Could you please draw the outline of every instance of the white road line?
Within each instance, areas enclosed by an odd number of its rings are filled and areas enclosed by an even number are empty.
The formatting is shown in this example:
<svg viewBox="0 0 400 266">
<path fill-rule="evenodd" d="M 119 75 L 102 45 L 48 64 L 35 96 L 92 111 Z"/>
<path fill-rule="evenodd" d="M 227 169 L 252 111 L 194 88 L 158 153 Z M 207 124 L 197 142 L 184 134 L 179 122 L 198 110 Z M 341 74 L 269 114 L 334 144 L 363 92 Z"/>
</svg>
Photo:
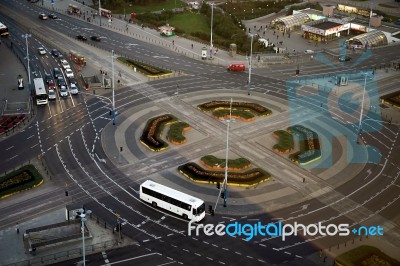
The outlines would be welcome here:
<svg viewBox="0 0 400 266">
<path fill-rule="evenodd" d="M 158 266 L 168 265 L 169 264 L 174 263 L 174 261 L 170 261 L 172 262 L 169 262 L 157 265 Z"/>
<path fill-rule="evenodd" d="M 292 254 L 286 251 L 283 253 L 290 255 Z"/>
<path fill-rule="evenodd" d="M 127 259 L 114 262 L 103 265 L 101 266 L 111 265 L 113 264 L 117 264 L 133 260 L 149 256 L 156 255 L 162 255 L 159 253 L 151 253 L 147 254 L 135 257 L 129 258 Z"/>
<path fill-rule="evenodd" d="M 201 255 L 197 253 L 193 253 L 196 254 L 194 255 L 201 256 Z"/>
<path fill-rule="evenodd" d="M 7 151 L 13 148 L 15 146 L 10 146 L 10 147 L 5 150 Z"/>
</svg>

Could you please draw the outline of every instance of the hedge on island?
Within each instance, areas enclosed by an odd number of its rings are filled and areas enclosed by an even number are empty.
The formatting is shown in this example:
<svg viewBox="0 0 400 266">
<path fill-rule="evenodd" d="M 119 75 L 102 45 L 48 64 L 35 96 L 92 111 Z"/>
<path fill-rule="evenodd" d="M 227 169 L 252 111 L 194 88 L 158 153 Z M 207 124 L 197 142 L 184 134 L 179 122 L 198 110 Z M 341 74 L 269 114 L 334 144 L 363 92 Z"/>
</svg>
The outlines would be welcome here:
<svg viewBox="0 0 400 266">
<path fill-rule="evenodd" d="M 231 113 L 232 118 L 234 118 L 249 122 L 255 120 L 255 115 L 250 112 L 242 110 L 239 110 L 233 109 Z M 219 119 L 221 118 L 225 118 L 229 119 L 230 115 L 230 110 L 228 109 L 218 109 L 214 111 L 213 110 L 212 115 L 215 117 Z"/>
<path fill-rule="evenodd" d="M 173 73 L 169 70 L 147 64 L 136 60 L 130 59 L 123 57 L 119 57 L 116 59 L 132 68 L 137 68 L 139 72 L 140 72 L 146 75 L 155 76 L 159 76 Z"/>
<path fill-rule="evenodd" d="M 213 171 L 205 170 L 195 163 L 190 162 L 185 164 L 178 167 L 178 171 L 182 174 L 190 179 L 195 182 L 202 183 L 214 184 L 218 182 L 222 183 L 224 179 L 225 173 L 222 171 Z M 259 168 L 254 168 L 240 173 L 228 172 L 228 185 L 245 186 L 254 186 L 263 182 L 270 180 L 271 176 L 269 173 Z"/>
<path fill-rule="evenodd" d="M 174 144 L 181 144 L 186 143 L 186 139 L 183 135 L 183 132 L 188 130 L 190 129 L 190 125 L 184 122 L 175 122 L 170 125 L 170 128 L 167 134 L 167 140 Z"/>
<path fill-rule="evenodd" d="M 168 144 L 163 140 L 161 138 L 161 134 L 165 125 L 176 121 L 176 119 L 173 115 L 169 114 L 165 114 L 148 120 L 146 125 L 140 138 L 141 143 L 147 147 L 151 150 L 156 152 L 164 150 L 168 148 Z"/>
<path fill-rule="evenodd" d="M 248 102 L 232 102 L 232 112 L 233 110 L 237 110 L 246 111 L 252 113 L 258 116 L 268 116 L 272 114 L 272 111 L 260 105 L 260 104 Z M 224 109 L 230 109 L 231 103 L 230 101 L 211 101 L 197 106 L 203 111 L 206 112 L 214 112 L 215 110 Z"/>
<path fill-rule="evenodd" d="M 273 147 L 274 150 L 279 153 L 284 154 L 291 152 L 294 148 L 294 142 L 292 134 L 284 130 L 278 130 L 273 133 L 273 136 L 278 139 L 278 144 L 275 144 Z"/>
<path fill-rule="evenodd" d="M 8 197 L 20 192 L 37 187 L 43 183 L 43 178 L 37 170 L 33 165 L 27 165 L 5 175 L 0 177 L 0 199 Z"/>
<path fill-rule="evenodd" d="M 221 159 L 216 157 L 212 155 L 207 155 L 200 158 L 200 163 L 204 166 L 210 169 L 217 170 L 225 170 L 225 159 Z M 250 161 L 244 158 L 239 158 L 237 159 L 228 159 L 228 171 L 242 171 L 251 167 L 251 165 L 252 165 Z"/>
<path fill-rule="evenodd" d="M 300 125 L 295 125 L 288 128 L 288 131 L 293 134 L 298 135 L 300 139 L 300 151 L 290 155 L 289 158 L 293 161 L 301 165 L 305 165 L 317 160 L 320 159 L 322 153 L 321 152 L 319 139 L 318 134 L 310 129 Z"/>
</svg>

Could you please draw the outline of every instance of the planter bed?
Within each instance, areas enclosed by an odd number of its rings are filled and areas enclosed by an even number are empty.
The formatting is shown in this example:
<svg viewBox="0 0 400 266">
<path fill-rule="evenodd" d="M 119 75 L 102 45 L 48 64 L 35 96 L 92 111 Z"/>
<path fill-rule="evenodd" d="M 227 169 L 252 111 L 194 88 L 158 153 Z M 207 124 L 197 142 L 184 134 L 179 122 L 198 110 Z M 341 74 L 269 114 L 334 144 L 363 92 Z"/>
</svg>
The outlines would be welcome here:
<svg viewBox="0 0 400 266">
<path fill-rule="evenodd" d="M 216 157 L 212 155 L 206 155 L 201 158 L 200 161 L 201 164 L 209 169 L 218 170 L 225 170 L 225 159 L 221 159 Z M 244 158 L 239 158 L 234 160 L 228 159 L 228 171 L 242 171 L 251 167 L 251 162 L 248 160 Z"/>
<path fill-rule="evenodd" d="M 283 154 L 290 153 L 294 148 L 294 142 L 292 134 L 286 131 L 282 130 L 278 130 L 273 133 L 273 136 L 278 139 L 278 144 L 275 144 L 273 147 L 274 150 L 279 153 Z"/>
<path fill-rule="evenodd" d="M 232 102 L 232 111 L 237 110 L 249 112 L 258 116 L 267 116 L 272 114 L 272 111 L 256 103 L 246 102 Z M 230 101 L 211 101 L 197 106 L 203 111 L 206 112 L 213 112 L 216 110 L 228 110 L 229 113 L 229 111 L 231 103 Z"/>
<path fill-rule="evenodd" d="M 224 179 L 225 173 L 221 171 L 212 171 L 206 170 L 202 168 L 198 165 L 194 163 L 188 163 L 178 167 L 178 171 L 182 174 L 190 179 L 195 182 L 202 183 L 214 184 L 218 182 L 222 183 Z M 269 173 L 259 168 L 255 168 L 241 173 L 236 173 L 228 172 L 228 185 L 243 186 L 253 186 L 269 180 L 271 177 Z"/>
<path fill-rule="evenodd" d="M 176 122 L 172 124 L 171 123 L 170 128 L 167 134 L 167 140 L 172 143 L 175 144 L 181 144 L 186 143 L 186 139 L 183 135 L 183 132 L 188 130 L 190 129 L 190 125 L 184 122 Z"/>
<path fill-rule="evenodd" d="M 19 192 L 33 188 L 38 186 L 43 183 L 43 178 L 36 169 L 33 165 L 27 165 L 20 168 L 1 177 L 0 178 L 0 199 L 3 198 L 8 197 Z"/>
<path fill-rule="evenodd" d="M 159 76 L 169 74 L 173 73 L 169 70 L 168 70 L 150 65 L 136 60 L 124 58 L 125 57 L 118 57 L 118 60 L 132 68 L 136 67 L 138 71 L 148 76 Z"/>
<path fill-rule="evenodd" d="M 175 117 L 169 114 L 166 114 L 150 119 L 147 123 L 140 138 L 141 143 L 147 147 L 151 150 L 156 152 L 167 149 L 169 145 L 165 141 L 161 139 L 161 134 L 165 124 L 171 123 L 176 121 Z"/>
<path fill-rule="evenodd" d="M 299 125 L 294 125 L 296 126 L 289 127 L 288 130 L 290 133 L 298 135 L 300 138 L 300 152 L 298 152 L 289 156 L 291 160 L 300 164 L 301 165 L 305 165 L 310 163 L 321 158 L 321 153 L 319 139 L 318 134 L 311 130 L 303 126 Z"/>
</svg>

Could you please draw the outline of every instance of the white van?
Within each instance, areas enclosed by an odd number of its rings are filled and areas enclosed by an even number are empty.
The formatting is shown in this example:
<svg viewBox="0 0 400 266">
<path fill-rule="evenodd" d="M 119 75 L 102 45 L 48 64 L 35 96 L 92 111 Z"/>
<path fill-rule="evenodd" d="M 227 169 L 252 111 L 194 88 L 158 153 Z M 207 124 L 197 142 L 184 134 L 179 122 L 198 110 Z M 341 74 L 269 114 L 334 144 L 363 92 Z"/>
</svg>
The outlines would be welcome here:
<svg viewBox="0 0 400 266">
<path fill-rule="evenodd" d="M 75 95 L 79 93 L 78 87 L 74 84 L 72 83 L 70 86 L 70 93 L 73 95 Z"/>
</svg>

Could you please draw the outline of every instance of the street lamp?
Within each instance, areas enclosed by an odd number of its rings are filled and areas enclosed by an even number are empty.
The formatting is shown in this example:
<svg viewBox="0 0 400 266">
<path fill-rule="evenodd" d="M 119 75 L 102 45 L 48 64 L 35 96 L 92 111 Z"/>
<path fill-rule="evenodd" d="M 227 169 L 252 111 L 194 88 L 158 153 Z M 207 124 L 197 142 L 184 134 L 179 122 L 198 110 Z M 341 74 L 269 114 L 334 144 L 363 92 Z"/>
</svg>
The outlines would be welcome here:
<svg viewBox="0 0 400 266">
<path fill-rule="evenodd" d="M 251 46 L 249 62 L 249 69 L 248 86 L 248 90 L 247 88 L 248 95 L 250 95 L 251 85 L 251 80 L 252 64 L 252 50 L 253 38 L 253 34 L 249 34 L 251 35 Z"/>
<path fill-rule="evenodd" d="M 28 37 L 31 37 L 31 34 L 23 34 L 22 37 L 26 39 L 26 45 L 27 55 L 26 55 L 28 67 L 28 77 L 29 89 L 31 89 L 31 84 L 30 67 L 29 51 L 28 42 Z"/>
<path fill-rule="evenodd" d="M 211 28 L 210 32 L 211 30 L 210 46 L 210 58 L 212 58 L 213 41 L 213 11 L 214 3 L 211 3 Z"/>
<path fill-rule="evenodd" d="M 223 195 L 224 201 L 223 206 L 226 207 L 227 207 L 227 189 L 228 169 L 228 165 L 229 145 L 229 136 L 230 124 L 232 121 L 232 115 L 231 117 L 232 109 L 232 99 L 231 97 L 230 104 L 230 110 L 229 119 L 224 121 L 228 122 L 227 123 L 226 145 L 225 163 L 225 167 L 224 178 L 222 186 L 224 190 L 224 194 Z M 216 210 L 217 204 L 221 194 L 221 189 L 216 203 L 214 209 L 215 210 Z"/>
<path fill-rule="evenodd" d="M 368 73 L 364 73 L 365 77 L 363 91 L 361 106 L 360 116 L 358 130 L 357 143 L 358 141 L 359 135 L 361 134 L 362 128 L 361 126 L 362 122 L 363 110 L 365 95 L 366 87 L 367 77 Z"/>
<path fill-rule="evenodd" d="M 77 213 L 77 217 L 78 215 L 81 219 L 81 223 L 82 239 L 82 248 L 83 262 L 83 266 L 87 265 L 86 264 L 85 255 L 85 238 L 84 234 L 85 230 L 85 222 L 88 220 L 84 217 L 86 217 L 86 215 L 90 215 L 93 212 L 90 210 L 80 209 Z"/>
<path fill-rule="evenodd" d="M 100 0 L 98 1 L 99 9 L 99 25 L 101 28 L 101 1 Z"/>
<path fill-rule="evenodd" d="M 114 50 L 112 50 L 112 115 L 113 125 L 115 125 L 115 94 L 114 89 L 115 91 L 114 82 Z"/>
</svg>

